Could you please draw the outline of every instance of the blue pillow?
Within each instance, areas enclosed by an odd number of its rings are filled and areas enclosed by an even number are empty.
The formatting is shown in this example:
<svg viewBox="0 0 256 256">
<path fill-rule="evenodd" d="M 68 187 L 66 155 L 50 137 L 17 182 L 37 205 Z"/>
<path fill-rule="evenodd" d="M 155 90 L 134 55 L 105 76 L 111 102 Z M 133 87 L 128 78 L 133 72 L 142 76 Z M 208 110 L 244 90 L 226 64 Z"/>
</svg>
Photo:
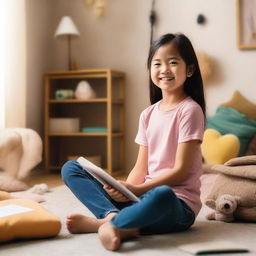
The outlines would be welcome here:
<svg viewBox="0 0 256 256">
<path fill-rule="evenodd" d="M 216 111 L 215 115 L 207 118 L 207 128 L 211 128 L 216 130 L 220 132 L 222 135 L 229 134 L 233 134 L 235 135 L 239 138 L 240 142 L 240 149 L 239 156 L 244 156 L 248 146 L 248 145 L 253 136 L 256 134 L 256 121 L 251 119 L 247 117 L 243 114 L 232 108 L 218 107 Z"/>
</svg>

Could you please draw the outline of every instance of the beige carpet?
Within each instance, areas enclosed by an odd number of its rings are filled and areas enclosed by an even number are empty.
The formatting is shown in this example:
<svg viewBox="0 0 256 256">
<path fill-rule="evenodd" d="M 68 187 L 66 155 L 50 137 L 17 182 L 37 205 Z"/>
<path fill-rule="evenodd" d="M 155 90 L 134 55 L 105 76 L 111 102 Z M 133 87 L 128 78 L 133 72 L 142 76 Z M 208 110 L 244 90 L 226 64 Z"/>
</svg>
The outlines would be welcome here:
<svg viewBox="0 0 256 256">
<path fill-rule="evenodd" d="M 251 253 L 227 254 L 230 255 L 256 255 L 256 224 L 226 223 L 211 221 L 206 221 L 204 217 L 209 208 L 203 208 L 198 217 L 194 226 L 187 232 L 164 235 L 144 236 L 124 243 L 118 252 L 111 252 L 104 249 L 101 245 L 96 234 L 85 234 L 73 235 L 69 234 L 65 226 L 65 218 L 68 213 L 76 212 L 91 215 L 89 211 L 79 202 L 65 186 L 60 186 L 53 189 L 45 195 L 47 201 L 42 204 L 51 211 L 61 218 L 63 225 L 60 234 L 56 238 L 24 241 L 8 243 L 0 246 L 0 255 L 9 256 L 46 256 L 65 256 L 69 255 L 80 256 L 89 255 L 98 256 L 111 255 L 162 256 L 173 255 L 178 256 L 192 255 L 182 250 L 177 246 L 193 243 L 212 241 L 217 245 L 219 241 L 232 241 L 251 250 Z"/>
</svg>

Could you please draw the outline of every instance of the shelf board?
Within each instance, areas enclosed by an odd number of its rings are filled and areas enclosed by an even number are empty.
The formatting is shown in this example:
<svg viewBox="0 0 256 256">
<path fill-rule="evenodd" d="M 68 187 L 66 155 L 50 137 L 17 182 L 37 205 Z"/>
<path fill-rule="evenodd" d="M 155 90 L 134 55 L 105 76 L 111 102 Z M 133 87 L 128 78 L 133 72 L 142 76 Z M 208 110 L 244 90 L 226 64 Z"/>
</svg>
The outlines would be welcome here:
<svg viewBox="0 0 256 256">
<path fill-rule="evenodd" d="M 106 68 L 104 69 L 96 69 L 76 70 L 69 71 L 63 70 L 59 70 L 47 72 L 45 75 L 49 78 L 52 79 L 59 79 L 86 78 L 106 78 L 110 75 L 117 78 L 122 77 L 123 77 L 126 75 L 122 72 L 121 72 Z"/>
<path fill-rule="evenodd" d="M 47 134 L 49 135 L 47 136 L 106 136 L 110 135 L 106 132 L 89 132 L 91 133 L 87 132 L 64 132 L 66 133 L 62 132 L 52 132 Z M 110 134 L 114 137 L 118 137 L 119 135 L 119 137 L 123 136 L 123 133 L 119 132 L 115 133 Z"/>
<path fill-rule="evenodd" d="M 92 99 L 85 100 L 79 99 L 51 99 L 47 101 L 50 103 L 58 104 L 63 103 L 94 103 L 105 103 L 109 101 L 107 98 L 96 98 Z M 117 104 L 121 104 L 125 101 L 121 99 L 112 99 L 112 101 L 110 102 Z"/>
</svg>

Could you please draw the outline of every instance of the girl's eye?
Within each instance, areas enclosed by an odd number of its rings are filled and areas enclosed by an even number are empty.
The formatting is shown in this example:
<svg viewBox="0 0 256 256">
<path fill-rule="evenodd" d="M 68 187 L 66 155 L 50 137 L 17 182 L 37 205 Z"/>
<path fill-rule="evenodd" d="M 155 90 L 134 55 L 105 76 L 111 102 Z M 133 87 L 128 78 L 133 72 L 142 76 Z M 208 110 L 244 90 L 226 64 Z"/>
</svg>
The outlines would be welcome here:
<svg viewBox="0 0 256 256">
<path fill-rule="evenodd" d="M 160 66 L 160 63 L 154 63 L 154 66 Z"/>
<path fill-rule="evenodd" d="M 173 61 L 169 63 L 172 65 L 177 65 L 179 63 L 175 61 Z"/>
</svg>

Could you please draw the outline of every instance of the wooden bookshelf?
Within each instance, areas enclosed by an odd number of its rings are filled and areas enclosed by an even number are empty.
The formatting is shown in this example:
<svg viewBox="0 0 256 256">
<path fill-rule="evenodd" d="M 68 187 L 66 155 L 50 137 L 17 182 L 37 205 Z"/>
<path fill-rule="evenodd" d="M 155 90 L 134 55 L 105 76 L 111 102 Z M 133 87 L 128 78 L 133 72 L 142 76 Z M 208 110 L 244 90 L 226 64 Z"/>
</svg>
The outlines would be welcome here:
<svg viewBox="0 0 256 256">
<path fill-rule="evenodd" d="M 47 72 L 44 77 L 45 96 L 44 99 L 44 160 L 46 169 L 51 170 L 60 170 L 62 165 L 67 161 L 69 156 L 100 156 L 102 160 L 101 167 L 107 171 L 111 175 L 121 174 L 125 169 L 125 154 L 124 150 L 125 146 L 125 107 L 124 103 L 125 93 L 125 76 L 123 72 L 116 71 L 109 69 L 86 69 L 88 70 L 64 71 L 57 71 Z M 55 90 L 66 89 L 75 91 L 77 84 L 85 79 L 96 93 L 96 97 L 91 99 L 55 99 Z M 78 118 L 80 122 L 79 130 L 75 132 L 59 132 L 50 130 L 50 122 L 51 118 Z M 106 127 L 106 132 L 82 132 L 82 128 L 87 127 L 99 127 Z"/>
</svg>

